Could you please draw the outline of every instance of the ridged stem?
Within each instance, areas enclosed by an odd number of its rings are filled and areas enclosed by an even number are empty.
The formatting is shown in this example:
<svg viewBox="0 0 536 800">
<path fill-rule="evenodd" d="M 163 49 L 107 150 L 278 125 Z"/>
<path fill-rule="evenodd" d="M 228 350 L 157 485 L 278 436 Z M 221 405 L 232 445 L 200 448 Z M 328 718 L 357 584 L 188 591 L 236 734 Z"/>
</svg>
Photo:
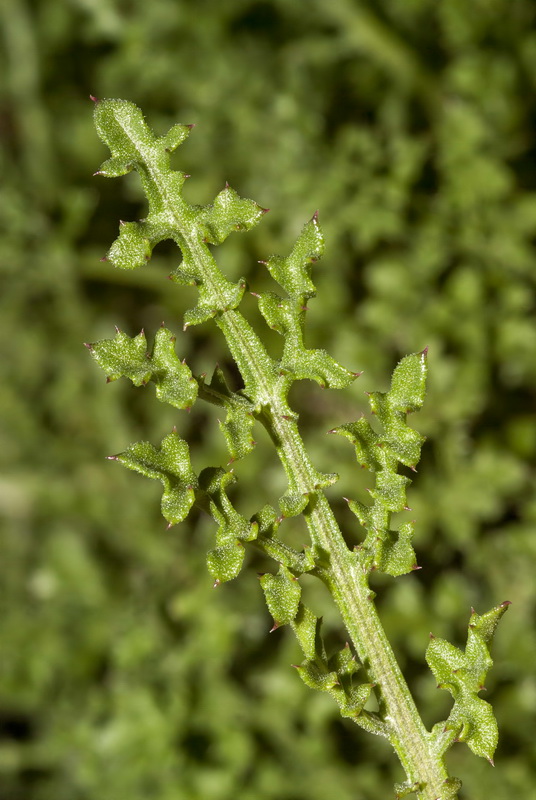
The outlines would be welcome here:
<svg viewBox="0 0 536 800">
<path fill-rule="evenodd" d="M 432 750 L 430 737 L 423 724 L 372 601 L 366 574 L 348 549 L 327 499 L 311 482 L 317 474 L 310 461 L 296 423 L 282 412 L 280 398 L 269 390 L 269 381 L 265 381 L 269 414 L 262 416 L 287 473 L 292 475 L 296 489 L 303 494 L 312 494 L 312 501 L 304 513 L 312 542 L 327 556 L 328 567 L 317 572 L 328 587 L 340 611 L 355 649 L 377 691 L 383 719 L 387 724 L 388 736 L 404 768 L 409 782 L 419 786 L 416 793 L 419 800 L 441 800 L 444 795 L 444 783 L 448 776 L 442 758 Z M 229 311 L 218 317 L 218 325 L 224 334 L 229 348 L 239 367 L 246 360 L 248 370 L 256 375 L 258 384 L 263 385 L 263 367 L 268 357 L 253 330 L 250 336 L 244 336 L 245 322 L 238 311 Z"/>
</svg>

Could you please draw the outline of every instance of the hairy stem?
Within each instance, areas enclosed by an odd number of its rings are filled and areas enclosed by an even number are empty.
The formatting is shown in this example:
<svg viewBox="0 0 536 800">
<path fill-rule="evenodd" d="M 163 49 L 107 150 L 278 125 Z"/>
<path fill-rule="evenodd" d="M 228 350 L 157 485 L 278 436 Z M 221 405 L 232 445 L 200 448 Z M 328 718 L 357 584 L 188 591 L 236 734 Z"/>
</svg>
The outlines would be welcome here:
<svg viewBox="0 0 536 800">
<path fill-rule="evenodd" d="M 376 689 L 383 719 L 388 724 L 385 733 L 396 751 L 410 783 L 418 785 L 417 796 L 422 800 L 437 800 L 443 796 L 444 783 L 448 776 L 442 758 L 433 752 L 429 735 L 424 726 L 385 633 L 372 600 L 367 576 L 348 548 L 326 497 L 311 484 L 311 477 L 315 474 L 296 423 L 281 411 L 279 397 L 267 395 L 266 401 L 271 413 L 269 418 L 260 417 L 275 442 L 278 454 L 282 462 L 294 477 L 297 491 L 302 494 L 312 494 L 312 498 L 304 514 L 313 545 L 321 551 L 327 559 L 326 568 L 316 570 L 316 574 L 326 583 L 340 611 L 354 647 Z M 264 360 L 268 358 L 261 343 L 251 329 L 251 337 L 243 337 L 244 319 L 235 324 L 240 312 L 230 310 L 219 317 L 218 324 L 239 367 L 246 358 L 249 369 L 254 371 L 261 383 L 265 373 Z M 372 725 L 366 726 L 366 716 L 362 723 L 373 732 L 384 732 Z"/>
</svg>

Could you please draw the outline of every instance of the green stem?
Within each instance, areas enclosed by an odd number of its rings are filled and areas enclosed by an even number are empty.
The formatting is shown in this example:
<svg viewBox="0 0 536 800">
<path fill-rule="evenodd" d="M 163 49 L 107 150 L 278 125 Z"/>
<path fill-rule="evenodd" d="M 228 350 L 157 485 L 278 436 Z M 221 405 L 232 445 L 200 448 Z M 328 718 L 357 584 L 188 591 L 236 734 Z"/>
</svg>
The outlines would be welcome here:
<svg viewBox="0 0 536 800">
<path fill-rule="evenodd" d="M 430 736 L 423 724 L 372 601 L 367 576 L 347 546 L 329 504 L 323 493 L 317 490 L 312 481 L 317 474 L 309 459 L 295 421 L 286 415 L 276 392 L 270 391 L 269 381 L 265 381 L 267 354 L 253 331 L 246 337 L 244 333 L 249 327 L 238 311 L 229 311 L 218 317 L 218 324 L 225 336 L 229 348 L 239 367 L 246 361 L 246 372 L 253 372 L 259 385 L 265 384 L 270 415 L 261 418 L 275 442 L 280 460 L 294 479 L 295 489 L 302 494 L 311 494 L 312 499 L 304 514 L 312 542 L 329 559 L 327 568 L 318 570 L 318 574 L 327 585 L 339 609 L 357 653 L 377 691 L 383 719 L 387 726 L 387 734 L 405 770 L 409 782 L 420 786 L 416 791 L 419 800 L 440 800 L 444 793 L 444 783 L 448 776 L 442 759 L 432 748 Z"/>
</svg>

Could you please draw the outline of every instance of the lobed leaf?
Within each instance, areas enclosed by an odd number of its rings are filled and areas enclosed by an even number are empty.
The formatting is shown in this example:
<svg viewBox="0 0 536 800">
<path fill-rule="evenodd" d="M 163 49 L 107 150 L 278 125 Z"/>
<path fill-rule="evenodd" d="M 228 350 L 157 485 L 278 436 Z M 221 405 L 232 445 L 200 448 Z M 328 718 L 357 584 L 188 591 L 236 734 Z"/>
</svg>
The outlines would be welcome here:
<svg viewBox="0 0 536 800">
<path fill-rule="evenodd" d="M 253 541 L 258 535 L 258 525 L 256 521 L 248 521 L 236 511 L 227 495 L 227 487 L 236 481 L 235 475 L 220 468 L 206 468 L 199 474 L 199 486 L 201 491 L 198 500 L 211 515 L 218 525 L 216 536 L 216 548 L 210 551 L 207 557 L 207 564 L 209 571 L 218 583 L 222 583 L 232 579 L 239 574 L 245 556 L 243 543 Z"/>
<path fill-rule="evenodd" d="M 473 752 L 491 761 L 498 741 L 498 729 L 491 705 L 477 695 L 483 690 L 486 676 L 493 663 L 490 654 L 488 646 L 492 639 L 498 622 L 508 608 L 509 602 L 507 601 L 480 616 L 473 611 L 469 623 L 466 649 L 462 651 L 445 640 L 432 636 L 426 652 L 426 659 L 433 673 L 439 687 L 452 693 L 455 703 L 446 723 L 438 723 L 437 730 L 450 730 L 454 732 L 457 740 L 466 742 Z"/>
<path fill-rule="evenodd" d="M 296 576 L 313 570 L 317 566 L 312 548 L 306 547 L 303 552 L 299 552 L 281 540 L 276 535 L 282 519 L 271 506 L 265 505 L 261 510 L 251 518 L 251 522 L 258 525 L 258 533 L 255 543 L 264 553 L 289 570 Z"/>
<path fill-rule="evenodd" d="M 268 573 L 261 576 L 260 580 L 268 608 L 276 626 L 288 624 L 294 620 L 297 613 L 301 595 L 301 588 L 297 579 L 285 566 L 281 565 L 276 575 Z"/>
<path fill-rule="evenodd" d="M 296 667 L 304 683 L 311 688 L 326 692 L 332 696 L 338 703 L 341 715 L 359 723 L 359 718 L 370 695 L 372 684 L 355 682 L 354 675 L 362 669 L 348 645 L 328 659 L 321 634 L 321 620 L 300 602 L 291 623 L 306 658 L 302 664 Z M 372 724 L 373 718 L 369 716 L 369 723 Z"/>
<path fill-rule="evenodd" d="M 128 468 L 136 471 L 149 478 L 160 480 L 164 487 L 161 505 L 162 513 L 166 520 L 171 524 L 177 524 L 186 518 L 195 499 L 195 490 L 198 484 L 197 478 L 191 467 L 188 444 L 173 431 L 163 439 L 160 447 L 156 448 L 148 442 L 139 442 L 131 445 L 123 452 L 110 458 L 118 461 Z"/>
<path fill-rule="evenodd" d="M 189 409 L 196 400 L 198 388 L 197 383 L 188 366 L 177 358 L 174 346 L 176 338 L 167 328 L 161 327 L 156 334 L 152 351 L 148 353 L 146 338 L 143 331 L 135 337 L 131 337 L 118 330 L 114 338 L 87 345 L 91 354 L 107 375 L 109 381 L 115 380 L 121 377 L 127 377 L 137 386 L 144 385 L 151 381 L 155 384 L 157 399 L 180 409 Z"/>
<path fill-rule="evenodd" d="M 161 239 L 150 235 L 152 230 L 146 223 L 136 222 L 121 222 L 119 236 L 111 246 L 105 258 L 116 267 L 122 269 L 134 269 L 142 266 L 150 260 L 153 248 Z"/>
<path fill-rule="evenodd" d="M 316 291 L 315 287 L 311 280 L 310 275 L 312 264 L 320 259 L 324 251 L 324 239 L 316 213 L 311 220 L 304 226 L 289 256 L 285 258 L 275 255 L 266 262 L 266 266 L 272 276 L 287 293 L 291 297 L 309 298 L 315 295 Z"/>
<path fill-rule="evenodd" d="M 205 240 L 215 245 L 221 244 L 231 232 L 247 231 L 257 224 L 267 210 L 260 207 L 256 202 L 249 199 L 240 197 L 231 187 L 226 186 L 216 197 L 212 205 L 204 207 L 199 216 L 199 224 L 205 226 Z"/>
<path fill-rule="evenodd" d="M 370 506 L 354 501 L 349 501 L 349 506 L 367 532 L 364 542 L 358 549 L 359 560 L 367 570 L 377 569 L 395 577 L 406 573 L 416 568 L 416 557 L 411 542 L 413 527 L 411 523 L 404 524 L 397 530 L 390 530 L 390 518 L 392 513 L 406 509 L 406 488 L 411 482 L 408 477 L 397 473 L 399 463 L 414 469 L 419 459 L 424 437 L 407 425 L 406 418 L 408 412 L 420 408 L 424 398 L 426 371 L 426 350 L 418 354 L 408 356 L 401 361 L 393 373 L 390 390 L 386 393 L 374 392 L 369 395 L 370 407 L 384 430 L 378 433 L 364 417 L 353 423 L 344 424 L 330 431 L 346 437 L 354 445 L 358 463 L 376 474 L 375 486 L 369 493 L 374 502 Z"/>
<path fill-rule="evenodd" d="M 149 260 L 156 244 L 167 239 L 173 239 L 182 250 L 183 261 L 170 277 L 179 283 L 199 286 L 199 299 L 195 307 L 185 312 L 184 328 L 202 323 L 221 313 L 236 308 L 242 299 L 246 284 L 244 278 L 235 283 L 226 279 L 217 266 L 206 244 L 220 244 L 233 231 L 248 230 L 257 223 L 266 211 L 253 201 L 239 196 L 234 190 L 227 186 L 218 194 L 213 203 L 206 206 L 191 205 L 182 197 L 182 188 L 186 174 L 170 169 L 169 152 L 182 143 L 189 133 L 191 125 L 176 125 L 164 136 L 156 137 L 147 125 L 141 111 L 134 104 L 121 100 L 103 100 L 95 104 L 95 124 L 100 137 L 110 149 L 112 157 L 105 162 L 97 174 L 114 177 L 133 170 L 138 171 L 149 205 L 149 212 L 145 220 L 121 223 L 119 236 L 107 253 L 107 259 L 120 268 L 129 269 L 141 266 Z"/>
<path fill-rule="evenodd" d="M 225 422 L 219 422 L 220 429 L 225 437 L 232 461 L 242 458 L 252 450 L 256 444 L 252 437 L 252 429 L 254 422 L 254 405 L 242 395 L 231 391 L 221 370 L 218 366 L 213 374 L 210 384 L 206 384 L 203 378 L 199 380 L 199 392 L 201 397 L 211 403 L 225 409 L 227 413 Z"/>
<path fill-rule="evenodd" d="M 339 364 L 324 349 L 308 349 L 304 347 L 303 334 L 305 319 L 305 309 L 302 298 L 283 299 L 273 293 L 259 294 L 259 309 L 269 326 L 285 337 L 282 359 L 278 362 L 280 370 L 288 375 L 287 386 L 295 380 L 306 379 L 314 380 L 324 388 L 344 388 L 356 379 L 356 374 L 349 371 Z"/>
</svg>

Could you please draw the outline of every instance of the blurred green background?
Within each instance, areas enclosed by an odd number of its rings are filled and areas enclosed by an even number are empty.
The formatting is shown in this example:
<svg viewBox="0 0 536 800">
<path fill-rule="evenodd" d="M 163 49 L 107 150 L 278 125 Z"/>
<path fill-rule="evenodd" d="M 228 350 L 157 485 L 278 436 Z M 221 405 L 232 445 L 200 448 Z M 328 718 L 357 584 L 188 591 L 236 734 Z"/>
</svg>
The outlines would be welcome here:
<svg viewBox="0 0 536 800">
<path fill-rule="evenodd" d="M 240 578 L 214 592 L 203 560 L 213 536 L 212 522 L 198 515 L 168 532 L 159 513 L 160 487 L 103 459 L 141 437 L 157 443 L 173 424 L 194 446 L 194 468 L 226 463 L 226 449 L 212 410 L 198 404 L 189 415 L 161 405 L 152 394 L 118 381 L 108 386 L 81 343 L 113 336 L 114 323 L 133 336 L 143 326 L 150 337 L 162 320 L 178 334 L 177 350 L 198 374 L 219 363 L 233 375 L 223 343 L 209 322 L 182 334 L 181 314 L 192 303 L 192 291 L 164 280 L 180 258 L 177 250 L 161 244 L 147 269 L 124 274 L 99 261 L 117 233 L 118 220 L 143 216 L 144 203 L 135 176 L 113 181 L 91 177 L 107 154 L 93 130 L 90 96 L 128 98 L 142 107 L 151 125 L 162 134 L 174 122 L 198 123 L 191 137 L 174 155 L 175 163 L 193 176 L 186 189 L 189 201 L 209 203 L 225 183 L 273 210 L 251 234 L 231 237 L 217 253 L 229 276 L 245 275 L 254 289 L 268 282 L 256 260 L 288 252 L 300 228 L 318 207 L 327 239 L 327 254 L 315 271 L 319 297 L 310 304 L 308 343 L 325 347 L 347 367 L 365 373 L 347 392 L 325 392 L 305 381 L 292 391 L 305 437 L 319 469 L 340 471 L 341 481 L 328 491 L 351 543 L 362 535 L 340 496 L 361 497 L 373 478 L 357 469 L 348 443 L 323 433 L 367 409 L 363 390 L 385 389 L 397 359 L 429 345 L 429 391 L 425 410 L 411 420 L 429 438 L 409 495 L 421 572 L 377 583 L 378 602 L 390 637 L 429 725 L 448 714 L 449 696 L 437 691 L 423 658 L 430 630 L 463 646 L 471 605 L 480 613 L 508 598 L 513 603 L 497 634 L 487 696 L 493 703 L 502 731 L 494 768 L 457 744 L 447 757 L 452 770 L 463 779 L 465 800 L 536 799 L 536 580 L 535 408 L 536 382 L 535 268 L 536 206 L 535 116 L 536 4 L 531 0 L 124 0 L 2 0 L 0 86 L 1 440 L 0 800 L 386 800 L 401 773 L 388 746 L 340 718 L 331 700 L 307 689 L 290 666 L 301 657 L 289 630 L 272 633 L 255 572 L 271 567 L 253 554 Z M 260 434 L 258 449 L 237 467 L 236 505 L 249 515 L 284 490 L 282 473 Z M 321 588 L 307 585 L 312 606 L 325 617 L 328 637 L 335 645 L 344 634 Z"/>
</svg>

